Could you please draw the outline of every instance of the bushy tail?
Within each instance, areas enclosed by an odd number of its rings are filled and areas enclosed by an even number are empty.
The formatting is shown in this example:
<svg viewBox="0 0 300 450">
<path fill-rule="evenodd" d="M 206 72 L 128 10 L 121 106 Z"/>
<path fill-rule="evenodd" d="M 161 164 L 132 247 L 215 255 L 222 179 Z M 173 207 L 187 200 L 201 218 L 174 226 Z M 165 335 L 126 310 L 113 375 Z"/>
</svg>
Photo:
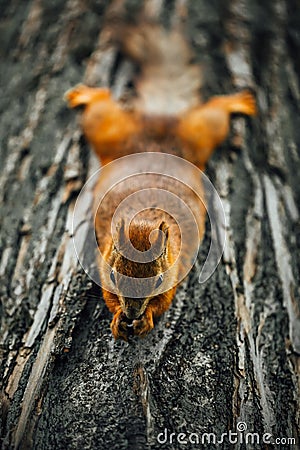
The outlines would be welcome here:
<svg viewBox="0 0 300 450">
<path fill-rule="evenodd" d="M 163 116 L 176 115 L 200 103 L 199 92 L 201 84 L 201 73 L 199 67 L 191 62 L 193 56 L 190 47 L 179 30 L 167 30 L 155 23 L 142 23 L 135 25 L 123 25 L 115 26 L 114 38 L 118 43 L 123 53 L 137 63 L 140 71 L 135 84 L 137 94 L 136 109 L 147 115 L 159 115 Z"/>
</svg>

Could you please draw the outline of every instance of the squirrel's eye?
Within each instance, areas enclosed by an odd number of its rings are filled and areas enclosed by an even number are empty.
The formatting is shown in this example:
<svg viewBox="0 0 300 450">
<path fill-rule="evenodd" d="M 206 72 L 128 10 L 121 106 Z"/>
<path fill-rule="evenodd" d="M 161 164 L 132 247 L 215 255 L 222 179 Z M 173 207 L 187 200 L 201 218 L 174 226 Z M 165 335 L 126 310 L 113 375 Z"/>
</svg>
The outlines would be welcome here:
<svg viewBox="0 0 300 450">
<path fill-rule="evenodd" d="M 160 274 L 156 282 L 156 286 L 155 287 L 157 288 L 162 284 L 163 280 L 163 274 Z"/>
<path fill-rule="evenodd" d="M 115 274 L 113 268 L 110 273 L 110 278 L 114 285 L 115 284 L 116 284 Z"/>
</svg>

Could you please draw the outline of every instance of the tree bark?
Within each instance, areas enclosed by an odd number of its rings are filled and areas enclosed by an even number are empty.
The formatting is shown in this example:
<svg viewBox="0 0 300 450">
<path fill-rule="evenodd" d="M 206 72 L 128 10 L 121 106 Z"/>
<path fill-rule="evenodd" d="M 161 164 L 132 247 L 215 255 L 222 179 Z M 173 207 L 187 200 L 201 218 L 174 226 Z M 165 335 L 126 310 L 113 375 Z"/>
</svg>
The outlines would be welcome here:
<svg viewBox="0 0 300 450">
<path fill-rule="evenodd" d="M 127 343 L 113 340 L 109 326 L 111 317 L 102 300 L 100 289 L 91 282 L 80 266 L 73 248 L 71 221 L 78 192 L 97 165 L 80 134 L 74 112 L 67 110 L 62 99 L 64 92 L 76 83 L 111 86 L 115 96 L 121 96 L 132 77 L 133 69 L 109 44 L 103 22 L 109 2 L 95 0 L 6 2 L 2 0 L 0 6 L 1 66 L 1 138 L 0 197 L 1 355 L 2 404 L 1 433 L 3 449 L 100 449 L 213 448 L 205 433 L 213 433 L 221 448 L 295 448 L 299 443 L 299 369 L 300 337 L 299 296 L 300 268 L 299 188 L 300 10 L 297 0 L 203 2 L 146 2 L 146 7 L 166 24 L 183 17 L 198 61 L 204 68 L 203 98 L 216 94 L 225 94 L 246 86 L 254 87 L 260 112 L 254 120 L 233 119 L 231 137 L 214 155 L 207 172 L 223 200 L 228 225 L 226 246 L 222 260 L 210 280 L 204 285 L 198 284 L 199 265 L 211 245 L 208 229 L 196 266 L 179 291 L 172 306 L 147 338 Z M 85 236 L 91 231 L 88 218 L 92 195 L 88 191 L 81 210 L 82 223 L 75 232 Z M 246 432 L 258 434 L 253 443 L 246 441 Z M 133 15 L 137 4 L 130 0 L 127 7 Z M 269 443 L 263 442 L 264 433 L 271 433 Z M 82 248 L 82 256 L 90 257 L 86 248 Z"/>
</svg>

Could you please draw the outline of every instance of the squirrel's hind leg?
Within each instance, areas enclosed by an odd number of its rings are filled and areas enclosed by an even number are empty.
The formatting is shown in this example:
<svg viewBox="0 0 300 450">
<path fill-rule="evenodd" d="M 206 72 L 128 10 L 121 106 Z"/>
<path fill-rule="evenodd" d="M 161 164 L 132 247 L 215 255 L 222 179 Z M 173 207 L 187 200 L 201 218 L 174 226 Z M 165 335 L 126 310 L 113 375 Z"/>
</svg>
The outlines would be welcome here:
<svg viewBox="0 0 300 450">
<path fill-rule="evenodd" d="M 83 84 L 78 84 L 64 93 L 64 99 L 68 104 L 69 108 L 75 108 L 79 106 L 87 105 L 92 102 L 96 100 L 100 101 L 109 99 L 111 95 L 109 89 L 105 88 L 95 88 L 89 87 Z"/>
<path fill-rule="evenodd" d="M 209 100 L 205 106 L 207 106 L 225 109 L 229 114 L 234 113 L 239 113 L 247 115 L 256 115 L 256 103 L 255 98 L 251 92 L 247 90 L 244 90 L 240 92 L 232 95 L 220 96 L 213 97 L 211 100 Z"/>
<path fill-rule="evenodd" d="M 188 153 L 192 152 L 196 156 L 194 162 L 200 169 L 204 170 L 207 163 L 216 147 L 222 143 L 226 138 L 230 129 L 230 115 L 233 113 L 239 113 L 253 116 L 256 112 L 256 105 L 254 96 L 248 91 L 243 91 L 236 94 L 225 96 L 217 96 L 212 98 L 205 104 L 191 110 L 184 115 L 179 122 L 177 130 L 177 134 L 186 146 L 186 159 L 191 160 Z"/>
</svg>

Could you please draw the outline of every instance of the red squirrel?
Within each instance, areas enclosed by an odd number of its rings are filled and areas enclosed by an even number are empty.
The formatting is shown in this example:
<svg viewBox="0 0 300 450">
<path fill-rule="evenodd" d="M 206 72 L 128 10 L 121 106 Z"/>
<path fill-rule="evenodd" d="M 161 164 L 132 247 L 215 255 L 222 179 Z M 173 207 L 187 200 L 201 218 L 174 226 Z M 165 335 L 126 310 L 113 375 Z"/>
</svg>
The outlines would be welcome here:
<svg viewBox="0 0 300 450">
<path fill-rule="evenodd" d="M 192 52 L 182 34 L 176 31 L 167 31 L 155 24 L 144 24 L 140 26 L 126 26 L 120 31 L 118 40 L 122 50 L 140 66 L 139 78 L 135 84 L 137 96 L 128 110 L 114 99 L 109 89 L 88 87 L 80 83 L 66 93 L 65 97 L 70 107 L 84 106 L 80 124 L 85 136 L 98 157 L 102 166 L 108 166 L 99 177 L 94 194 L 95 231 L 99 248 L 103 257 L 98 263 L 104 300 L 113 315 L 111 327 L 114 338 L 127 340 L 130 335 L 145 337 L 154 328 L 154 320 L 168 309 L 175 295 L 176 287 L 181 280 L 181 269 L 192 255 L 188 254 L 190 250 L 181 242 L 182 232 L 173 217 L 167 211 L 167 204 L 159 209 L 150 208 L 141 210 L 128 225 L 127 221 L 129 212 L 124 211 L 113 236 L 111 229 L 111 222 L 116 209 L 122 200 L 148 186 L 146 178 L 136 177 L 133 182 L 125 177 L 134 169 L 126 165 L 126 158 L 118 169 L 120 173 L 115 173 L 115 166 L 107 163 L 127 155 L 144 152 L 160 152 L 174 154 L 194 164 L 197 168 L 204 170 L 213 150 L 226 139 L 230 126 L 230 116 L 233 112 L 252 116 L 257 112 L 254 96 L 247 90 L 230 95 L 217 96 L 202 104 L 200 97 L 201 75 L 199 67 L 191 63 Z M 198 228 L 198 234 L 193 250 L 197 251 L 205 230 L 205 205 L 192 190 L 185 190 L 182 184 L 154 174 L 150 182 L 160 189 L 166 189 L 181 198 L 193 212 Z M 127 295 L 119 279 L 123 275 L 129 279 L 141 279 L 145 283 L 149 281 L 147 294 Z M 119 250 L 129 247 L 129 243 L 140 252 L 147 252 L 156 247 L 157 253 L 150 262 L 132 261 Z M 99 197 L 117 178 L 124 179 L 116 191 L 104 201 L 101 214 L 97 213 Z M 190 177 L 196 192 L 204 195 L 200 178 L 191 170 Z M 175 165 L 174 174 L 178 180 L 185 178 L 179 163 Z M 142 159 L 138 158 L 133 163 L 137 172 Z M 183 220 L 185 231 L 189 232 L 190 223 Z"/>
</svg>

